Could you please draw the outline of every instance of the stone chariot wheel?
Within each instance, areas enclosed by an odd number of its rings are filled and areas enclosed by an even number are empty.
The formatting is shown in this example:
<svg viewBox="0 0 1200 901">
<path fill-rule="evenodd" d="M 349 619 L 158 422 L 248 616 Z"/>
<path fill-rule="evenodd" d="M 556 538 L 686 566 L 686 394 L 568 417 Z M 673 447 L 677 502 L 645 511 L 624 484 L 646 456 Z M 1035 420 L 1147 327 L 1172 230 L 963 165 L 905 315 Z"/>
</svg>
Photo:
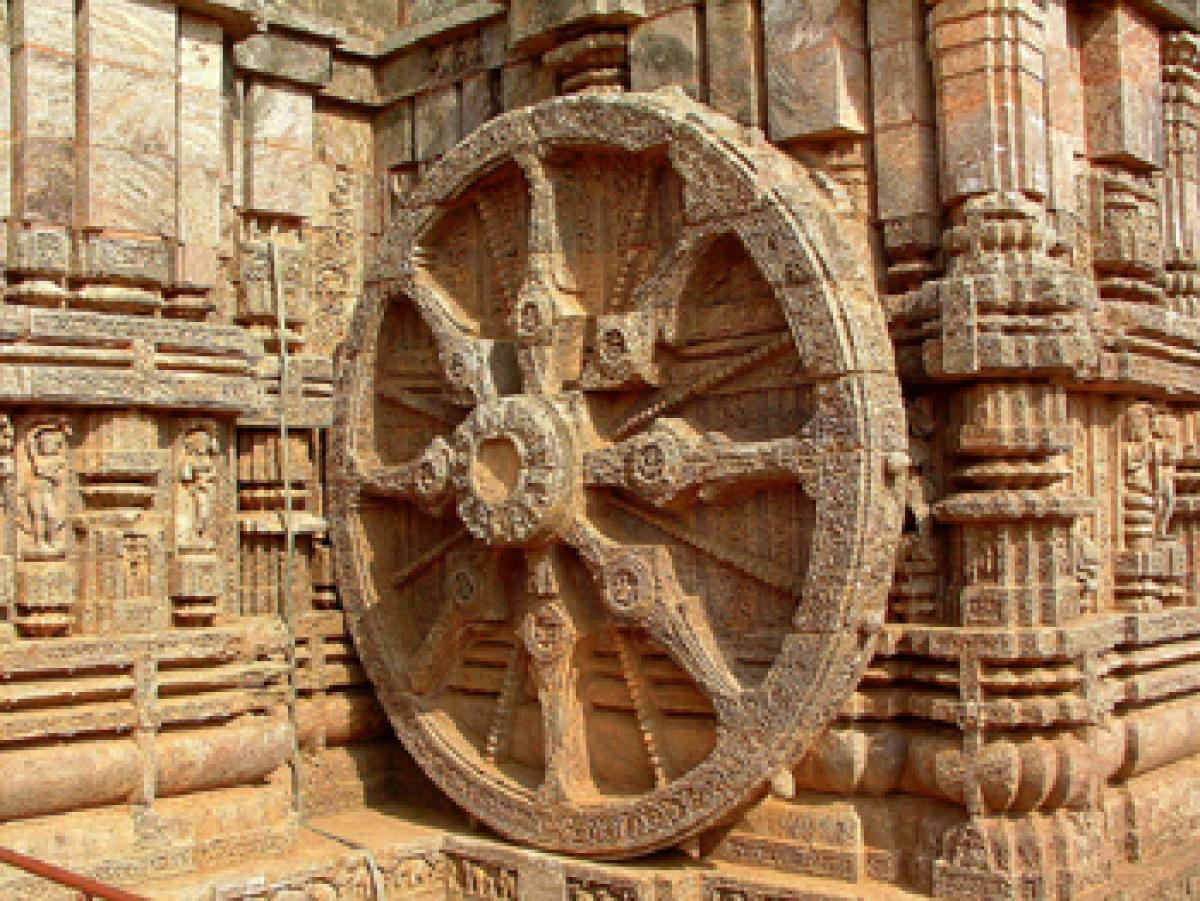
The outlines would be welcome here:
<svg viewBox="0 0 1200 901">
<path fill-rule="evenodd" d="M 503 116 L 475 133 L 427 173 L 397 217 L 342 357 L 334 452 L 333 511 L 340 583 L 353 635 L 383 705 L 409 751 L 438 785 L 470 813 L 512 839 L 555 851 L 599 857 L 631 856 L 675 843 L 728 820 L 799 756 L 851 695 L 882 617 L 899 525 L 903 417 L 892 352 L 870 280 L 868 258 L 838 215 L 838 194 L 750 133 L 676 94 L 568 97 Z"/>
</svg>

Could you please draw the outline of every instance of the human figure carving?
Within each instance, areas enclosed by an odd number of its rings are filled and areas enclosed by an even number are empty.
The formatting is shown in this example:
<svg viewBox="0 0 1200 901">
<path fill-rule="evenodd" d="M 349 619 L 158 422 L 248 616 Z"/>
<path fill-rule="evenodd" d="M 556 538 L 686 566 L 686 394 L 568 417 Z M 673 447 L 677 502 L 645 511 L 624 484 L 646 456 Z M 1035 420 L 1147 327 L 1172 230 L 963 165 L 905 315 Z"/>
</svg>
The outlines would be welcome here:
<svg viewBox="0 0 1200 901">
<path fill-rule="evenodd" d="M 32 539 L 35 547 L 41 553 L 57 553 L 64 550 L 65 526 L 66 486 L 69 471 L 66 440 L 68 431 L 65 426 L 56 423 L 39 426 L 30 432 L 26 446 L 29 459 L 29 472 L 31 479 L 25 490 L 26 530 Z"/>
<path fill-rule="evenodd" d="M 179 476 L 184 496 L 179 515 L 179 524 L 183 542 L 193 547 L 212 547 L 215 540 L 213 529 L 213 516 L 218 477 L 216 464 L 217 446 L 216 438 L 206 428 L 196 428 L 189 432 L 184 439 L 184 455 Z"/>
<path fill-rule="evenodd" d="M 1153 443 L 1155 518 L 1155 536 L 1164 539 L 1169 537 L 1171 521 L 1174 515 L 1176 503 L 1176 491 L 1175 482 L 1178 454 L 1179 425 L 1174 418 L 1166 413 L 1153 418 Z"/>
<path fill-rule="evenodd" d="M 1150 407 L 1145 404 L 1137 404 L 1129 409 L 1126 419 L 1126 435 L 1121 458 L 1124 487 L 1124 518 L 1127 546 L 1135 550 L 1148 550 L 1155 533 L 1156 507 L 1154 469 L 1154 451 Z"/>
</svg>

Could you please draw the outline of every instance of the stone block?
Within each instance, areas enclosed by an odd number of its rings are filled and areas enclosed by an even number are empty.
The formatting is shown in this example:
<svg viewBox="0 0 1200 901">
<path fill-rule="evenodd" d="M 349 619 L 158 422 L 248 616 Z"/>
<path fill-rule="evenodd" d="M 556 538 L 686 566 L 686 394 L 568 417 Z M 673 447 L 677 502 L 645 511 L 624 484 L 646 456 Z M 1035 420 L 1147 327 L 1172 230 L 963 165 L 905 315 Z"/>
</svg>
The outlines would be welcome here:
<svg viewBox="0 0 1200 901">
<path fill-rule="evenodd" d="M 173 236 L 176 228 L 176 163 L 172 157 L 135 152 L 116 148 L 93 146 L 86 149 L 87 160 L 83 216 L 87 224 L 93 227 L 137 231 L 147 234 Z"/>
<path fill-rule="evenodd" d="M 501 106 L 499 70 L 488 70 L 469 77 L 462 82 L 462 130 L 464 136 L 475 130 L 500 112 Z"/>
<path fill-rule="evenodd" d="M 1095 159 L 1119 161 L 1140 167 L 1160 167 L 1163 161 L 1162 100 L 1160 81 L 1161 59 L 1158 28 L 1131 3 L 1118 2 L 1111 5 L 1095 7 L 1084 21 L 1082 45 L 1088 155 Z"/>
<path fill-rule="evenodd" d="M 515 45 L 534 42 L 554 31 L 586 23 L 591 24 L 602 23 L 610 25 L 628 24 L 644 17 L 646 13 L 644 0 L 513 0 L 510 6 L 509 17 L 510 40 Z"/>
<path fill-rule="evenodd" d="M 219 247 L 194 243 L 184 244 L 180 243 L 176 249 L 174 279 L 177 285 L 193 288 L 210 288 L 216 286 L 221 275 L 221 263 Z"/>
<path fill-rule="evenodd" d="M 765 0 L 763 7 L 763 27 L 766 61 L 768 119 L 771 138 L 776 141 L 864 134 L 867 121 L 867 69 L 864 42 L 864 10 L 862 0 L 830 0 L 826 2 L 799 4 L 786 0 Z"/>
<path fill-rule="evenodd" d="M 83 245 L 82 274 L 90 278 L 103 279 L 112 279 L 161 285 L 169 281 L 170 259 L 168 246 L 165 242 L 103 235 L 87 235 Z"/>
<path fill-rule="evenodd" d="M 411 100 L 404 100 L 391 105 L 377 116 L 375 127 L 376 155 L 376 167 L 383 170 L 413 162 L 413 112 Z"/>
<path fill-rule="evenodd" d="M 14 179 L 14 214 L 25 220 L 64 224 L 72 221 L 75 196 L 75 145 L 72 139 L 40 138 L 29 136 L 18 140 L 14 148 L 14 167 L 16 171 Z"/>
<path fill-rule="evenodd" d="M 14 121 L 23 134 L 40 138 L 60 138 L 74 140 L 76 130 L 75 111 L 75 63 L 73 57 L 56 55 L 29 48 L 19 48 L 13 53 Z"/>
<path fill-rule="evenodd" d="M 991 192 L 1019 192 L 1039 199 L 1047 194 L 1044 7 L 1035 0 L 1013 0 L 1003 3 L 981 3 L 974 0 L 940 0 L 930 12 L 930 45 L 938 96 L 939 136 L 942 148 L 941 179 L 943 202 Z"/>
<path fill-rule="evenodd" d="M 11 232 L 9 252 L 9 266 L 15 271 L 25 274 L 64 275 L 69 269 L 71 248 L 69 236 L 65 230 L 18 227 Z"/>
<path fill-rule="evenodd" d="M 248 149 L 249 177 L 246 184 L 246 207 L 257 212 L 304 217 L 309 216 L 312 155 L 311 150 L 278 148 L 265 144 L 255 144 Z"/>
<path fill-rule="evenodd" d="M 200 90 L 186 90 L 181 92 L 178 119 L 179 147 L 178 151 L 181 167 L 204 167 L 216 170 L 222 164 L 223 139 L 223 121 L 220 95 Z"/>
<path fill-rule="evenodd" d="M 749 0 L 712 0 L 706 4 L 706 32 L 710 106 L 746 125 L 761 125 L 760 88 L 757 74 L 762 64 L 756 37 L 758 29 L 754 4 Z"/>
<path fill-rule="evenodd" d="M 684 7 L 643 23 L 631 30 L 629 45 L 630 82 L 633 90 L 651 90 L 668 85 L 679 85 L 694 99 L 700 99 L 701 85 L 700 59 L 701 49 L 698 16 L 694 7 Z"/>
<path fill-rule="evenodd" d="M 266 144 L 287 149 L 311 151 L 313 142 L 313 96 L 300 88 L 275 83 L 255 82 L 249 88 L 247 100 L 247 143 Z"/>
<path fill-rule="evenodd" d="M 1077 212 L 1078 200 L 1076 184 L 1079 173 L 1078 159 L 1086 155 L 1086 131 L 1084 111 L 1084 91 L 1074 18 L 1064 0 L 1048 3 L 1046 17 L 1047 135 L 1050 162 L 1049 205 L 1055 211 Z"/>
<path fill-rule="evenodd" d="M 932 85 L 928 67 L 928 60 L 919 30 L 913 38 L 871 47 L 873 107 L 874 123 L 877 128 L 916 122 L 933 124 L 934 118 Z"/>
<path fill-rule="evenodd" d="M 14 0 L 12 7 L 12 35 L 13 45 L 18 48 L 31 45 L 55 52 L 73 55 L 75 51 L 75 0 Z"/>
<path fill-rule="evenodd" d="M 881 129 L 881 144 L 876 157 L 877 197 L 879 218 L 887 220 L 916 215 L 937 215 L 939 208 L 937 196 L 937 151 L 930 128 L 915 124 Z"/>
<path fill-rule="evenodd" d="M 316 116 L 314 122 L 315 137 L 314 142 L 314 155 L 316 159 L 349 171 L 364 173 L 370 170 L 373 156 L 373 139 L 371 119 L 355 112 L 338 109 L 322 109 Z"/>
<path fill-rule="evenodd" d="M 184 14 L 179 21 L 179 83 L 183 89 L 194 89 L 219 93 L 222 87 L 223 33 L 219 25 L 208 20 Z"/>
<path fill-rule="evenodd" d="M 204 554 L 193 555 L 188 554 L 175 557 L 171 563 L 170 590 L 171 596 L 176 598 L 197 599 L 218 598 L 223 592 L 223 570 L 220 559 L 216 555 Z"/>
<path fill-rule="evenodd" d="M 175 157 L 178 124 L 176 120 L 176 94 L 174 81 L 121 66 L 92 61 L 88 63 L 84 75 L 81 96 L 84 124 L 81 139 L 89 145 L 123 149 L 135 155 Z"/>
<path fill-rule="evenodd" d="M 234 46 L 234 64 L 242 69 L 301 84 L 320 87 L 329 83 L 332 76 L 332 57 L 329 43 L 276 32 L 255 34 Z"/>
<path fill-rule="evenodd" d="M 97 60 L 129 67 L 158 76 L 174 75 L 176 67 L 177 42 L 176 33 L 178 15 L 174 4 L 163 0 L 85 0 L 81 21 L 84 55 L 89 62 Z"/>
<path fill-rule="evenodd" d="M 18 565 L 16 585 L 17 589 L 17 603 L 23 607 L 34 609 L 58 609 L 70 606 L 75 595 L 76 585 L 75 565 L 65 560 L 50 561 L 24 561 Z"/>
<path fill-rule="evenodd" d="M 284 84 L 255 82 L 250 88 L 247 115 L 247 182 L 245 186 L 247 207 L 257 211 L 300 216 L 308 216 L 310 175 L 313 153 L 313 97 L 301 89 Z"/>
<path fill-rule="evenodd" d="M 556 86 L 553 72 L 531 61 L 522 61 L 505 67 L 502 72 L 501 81 L 501 94 L 504 110 L 510 110 L 534 104 L 555 95 Z"/>
<path fill-rule="evenodd" d="M 416 97 L 414 105 L 414 130 L 416 159 L 421 162 L 429 161 L 447 152 L 459 139 L 460 118 L 457 89 L 453 84 Z"/>
</svg>

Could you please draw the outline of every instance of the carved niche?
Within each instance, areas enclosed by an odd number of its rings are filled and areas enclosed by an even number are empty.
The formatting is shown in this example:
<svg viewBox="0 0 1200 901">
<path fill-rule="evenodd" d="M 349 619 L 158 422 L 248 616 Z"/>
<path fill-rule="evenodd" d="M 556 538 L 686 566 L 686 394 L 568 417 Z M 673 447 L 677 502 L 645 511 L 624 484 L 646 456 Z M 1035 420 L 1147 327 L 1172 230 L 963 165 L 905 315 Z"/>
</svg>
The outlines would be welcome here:
<svg viewBox="0 0 1200 901">
<path fill-rule="evenodd" d="M 774 774 L 793 764 L 845 702 L 870 654 L 892 574 L 907 469 L 904 418 L 891 350 L 871 284 L 866 248 L 846 245 L 832 189 L 731 122 L 675 94 L 569 97 L 506 115 L 478 131 L 428 172 L 386 239 L 375 282 L 358 308 L 344 360 L 334 439 L 333 517 L 339 583 L 358 648 L 397 732 L 434 781 L 472 814 L 514 839 L 568 853 L 611 857 L 642 853 L 697 835 L 751 800 Z"/>
</svg>

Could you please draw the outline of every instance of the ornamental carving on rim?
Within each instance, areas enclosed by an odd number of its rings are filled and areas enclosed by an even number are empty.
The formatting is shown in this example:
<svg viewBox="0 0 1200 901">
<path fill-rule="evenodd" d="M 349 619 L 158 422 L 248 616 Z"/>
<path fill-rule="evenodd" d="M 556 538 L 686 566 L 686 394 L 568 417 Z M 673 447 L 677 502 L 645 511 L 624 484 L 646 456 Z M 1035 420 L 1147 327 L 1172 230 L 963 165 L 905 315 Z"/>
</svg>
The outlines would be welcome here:
<svg viewBox="0 0 1200 901">
<path fill-rule="evenodd" d="M 885 601 L 898 531 L 905 428 L 892 352 L 869 278 L 867 251 L 841 223 L 837 193 L 754 135 L 676 94 L 567 97 L 503 116 L 471 136 L 428 172 L 390 232 L 342 359 L 333 486 L 339 574 L 352 631 L 380 697 L 405 745 L 434 780 L 471 814 L 514 839 L 560 852 L 609 857 L 636 855 L 686 839 L 725 821 L 797 759 L 848 699 L 865 664 Z"/>
</svg>

